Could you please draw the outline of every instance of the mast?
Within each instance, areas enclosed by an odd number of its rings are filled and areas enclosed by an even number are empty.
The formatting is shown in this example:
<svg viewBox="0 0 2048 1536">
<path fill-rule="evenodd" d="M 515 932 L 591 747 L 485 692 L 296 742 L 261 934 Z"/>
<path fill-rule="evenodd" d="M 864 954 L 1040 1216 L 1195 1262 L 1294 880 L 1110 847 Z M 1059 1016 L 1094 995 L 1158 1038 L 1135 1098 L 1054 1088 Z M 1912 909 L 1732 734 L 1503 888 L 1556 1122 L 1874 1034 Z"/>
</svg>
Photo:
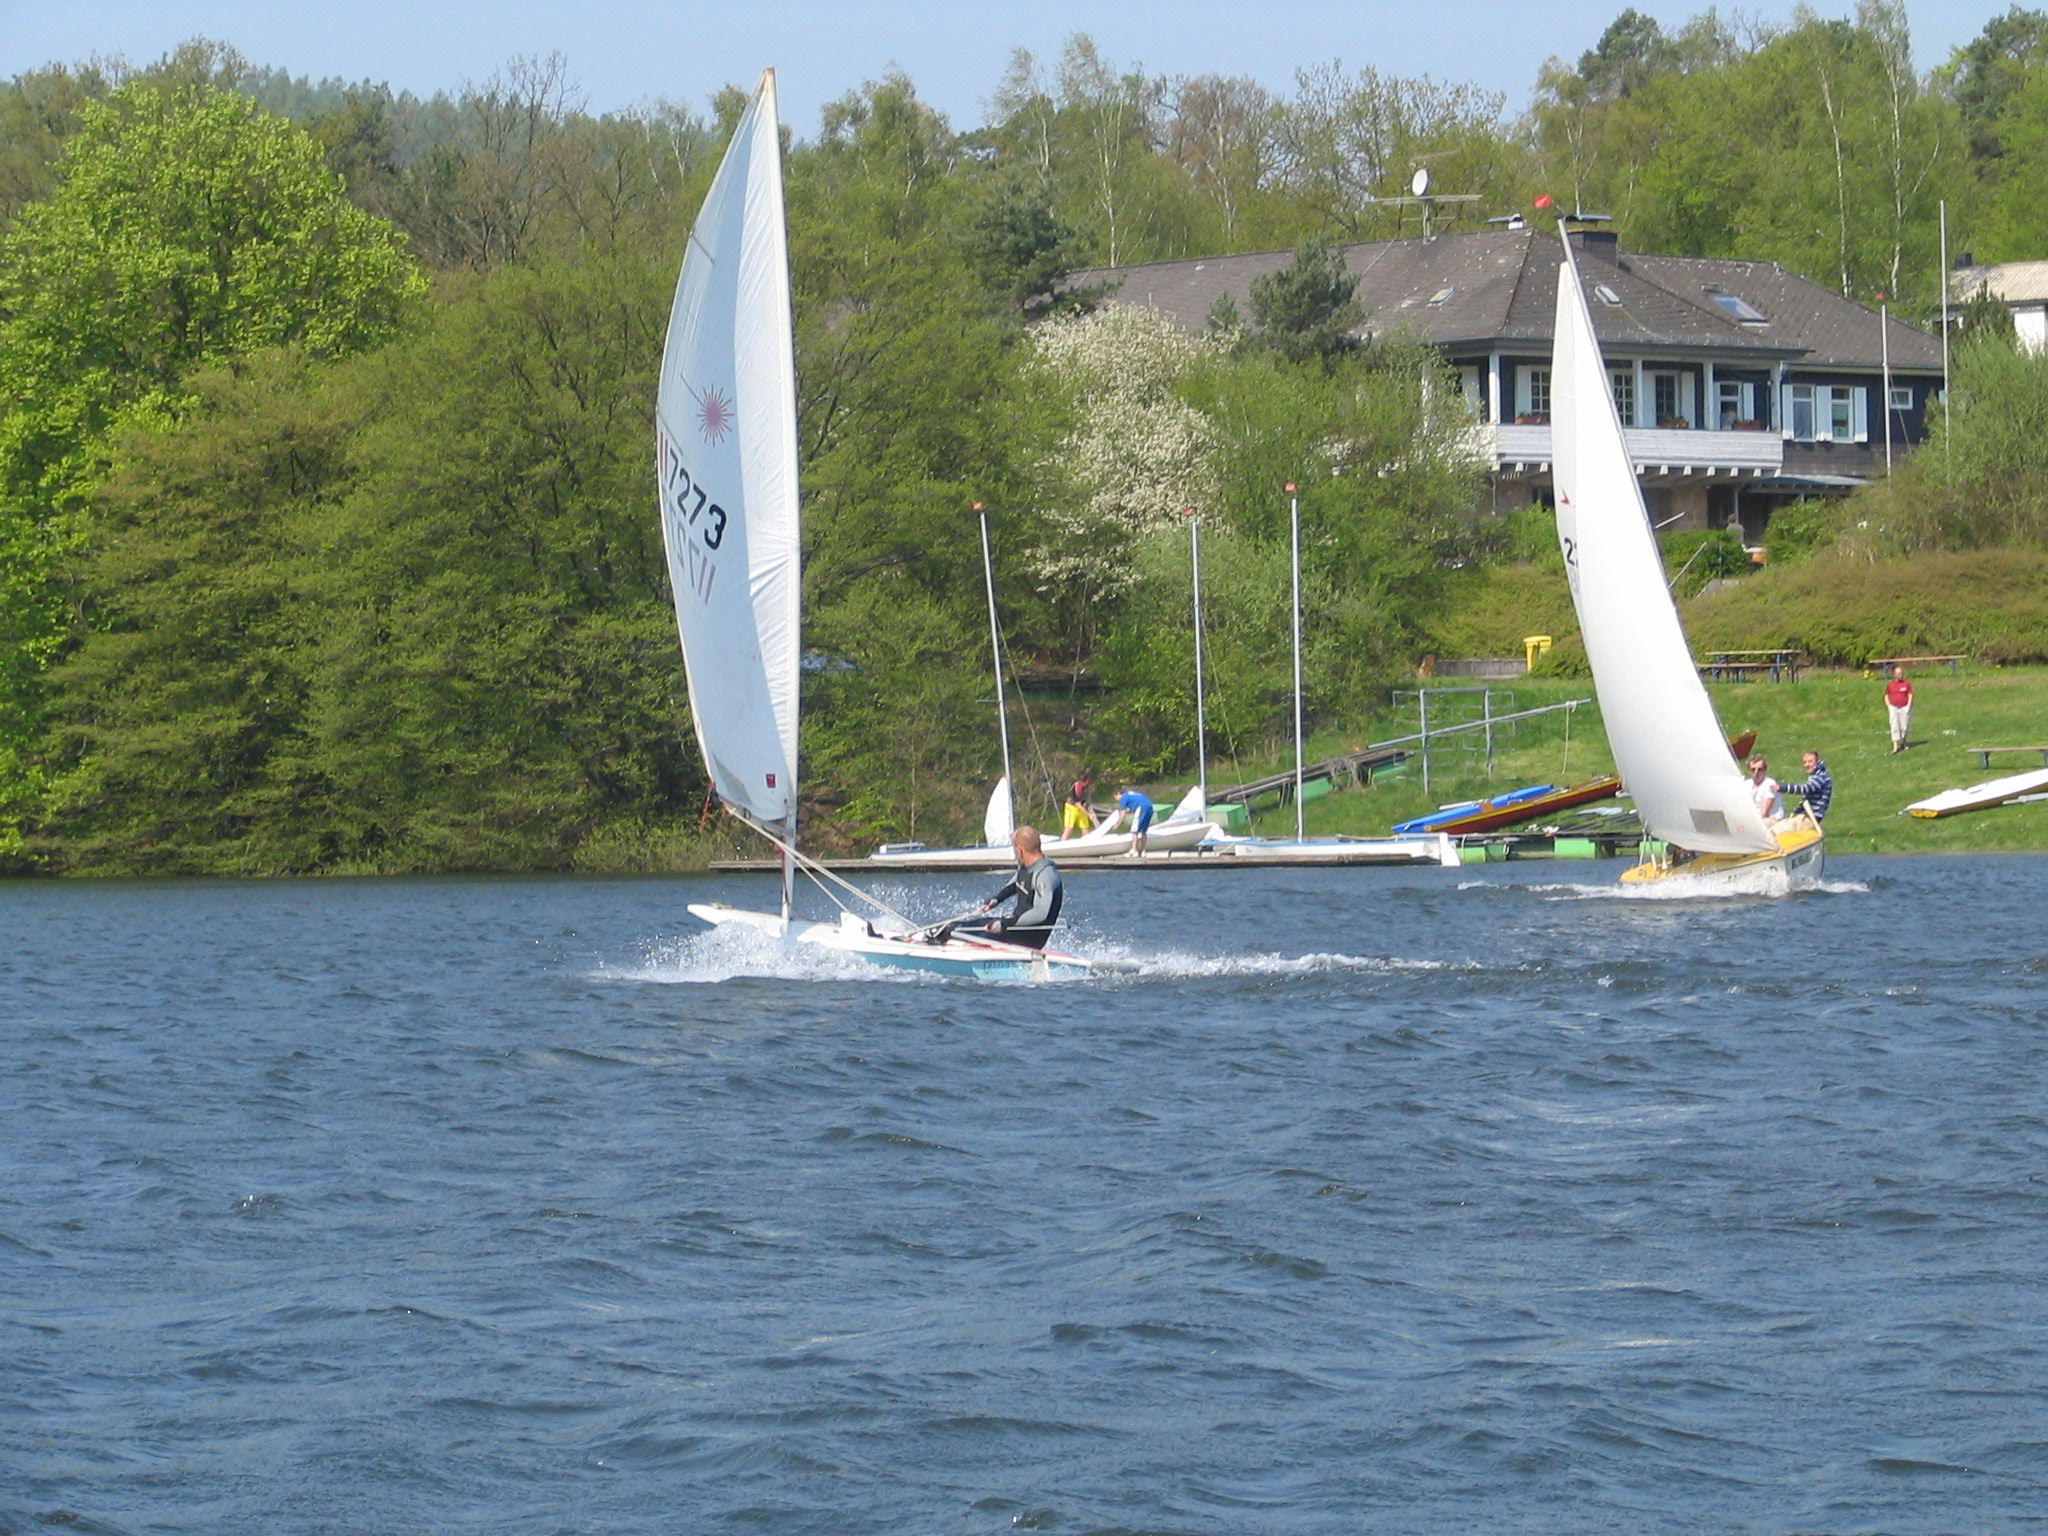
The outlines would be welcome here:
<svg viewBox="0 0 2048 1536">
<path fill-rule="evenodd" d="M 1302 672 L 1300 524 L 1297 489 L 1295 483 L 1287 483 L 1286 489 L 1290 497 L 1292 606 L 1292 678 L 1295 762 L 1295 816 L 1297 841 L 1305 841 L 1305 828 L 1303 799 L 1304 777 L 1303 689 Z"/>
<path fill-rule="evenodd" d="M 1205 698 L 1203 663 L 1203 622 L 1199 535 L 1199 515 L 1195 507 L 1186 509 L 1190 531 L 1194 650 L 1195 701 L 1196 706 L 1198 786 L 1202 792 L 1203 806 L 1207 807 L 1206 782 L 1206 753 Z"/>
<path fill-rule="evenodd" d="M 1003 671 L 1003 654 L 994 593 L 991 548 L 987 513 L 983 503 L 977 502 L 972 505 L 978 516 L 984 567 L 985 587 L 989 620 L 1004 781 L 1009 787 L 1012 826 L 1015 825 L 1015 789 L 1011 766 L 1011 755 L 1007 726 Z"/>
</svg>

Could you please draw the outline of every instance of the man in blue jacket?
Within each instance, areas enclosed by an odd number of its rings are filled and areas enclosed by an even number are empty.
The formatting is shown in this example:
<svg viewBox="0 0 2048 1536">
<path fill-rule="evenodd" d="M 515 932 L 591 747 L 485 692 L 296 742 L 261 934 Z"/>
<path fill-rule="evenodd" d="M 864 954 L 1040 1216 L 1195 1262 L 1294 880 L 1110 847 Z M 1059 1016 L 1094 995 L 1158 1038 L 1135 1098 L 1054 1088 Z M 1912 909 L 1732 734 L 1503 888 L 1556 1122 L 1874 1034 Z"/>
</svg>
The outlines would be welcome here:
<svg viewBox="0 0 2048 1536">
<path fill-rule="evenodd" d="M 1804 782 L 1782 786 L 1782 793 L 1802 795 L 1805 807 L 1817 824 L 1823 821 L 1829 806 L 1833 787 L 1831 774 L 1816 752 L 1809 750 L 1802 754 L 1803 765 L 1807 776 Z"/>
</svg>

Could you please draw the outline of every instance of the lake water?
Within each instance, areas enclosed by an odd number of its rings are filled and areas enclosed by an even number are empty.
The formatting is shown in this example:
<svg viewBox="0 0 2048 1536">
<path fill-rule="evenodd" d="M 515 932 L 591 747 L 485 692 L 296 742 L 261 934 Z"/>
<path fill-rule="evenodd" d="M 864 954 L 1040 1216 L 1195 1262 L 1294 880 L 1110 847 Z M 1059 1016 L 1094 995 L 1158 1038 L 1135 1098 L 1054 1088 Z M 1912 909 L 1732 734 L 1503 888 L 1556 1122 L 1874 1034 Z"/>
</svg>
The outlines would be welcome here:
<svg viewBox="0 0 2048 1536">
<path fill-rule="evenodd" d="M 1615 863 L 1070 877 L 1071 947 L 1134 959 L 1136 974 L 1049 987 L 989 986 L 780 959 L 683 916 L 684 900 L 771 901 L 761 878 L 0 885 L 0 1532 L 673 1533 L 2004 1532 L 2048 1526 L 2048 859 L 1837 859 L 1826 889 L 1779 903 L 1621 899 Z M 935 917 L 996 882 L 896 878 L 881 889 Z"/>
</svg>

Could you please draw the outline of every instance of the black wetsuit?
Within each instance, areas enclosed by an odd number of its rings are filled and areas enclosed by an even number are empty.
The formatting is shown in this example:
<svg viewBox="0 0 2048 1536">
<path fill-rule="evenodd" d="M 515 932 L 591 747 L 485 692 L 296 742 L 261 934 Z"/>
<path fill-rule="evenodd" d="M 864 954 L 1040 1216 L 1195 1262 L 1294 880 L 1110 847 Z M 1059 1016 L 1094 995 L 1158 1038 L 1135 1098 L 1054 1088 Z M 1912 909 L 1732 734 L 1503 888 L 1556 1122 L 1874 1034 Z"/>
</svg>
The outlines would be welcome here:
<svg viewBox="0 0 2048 1536">
<path fill-rule="evenodd" d="M 981 934 L 1028 947 L 1043 948 L 1057 922 L 1063 902 L 1063 880 L 1051 859 L 1042 857 L 1032 864 L 1018 866 L 1010 881 L 990 898 L 990 906 L 1015 896 L 1013 911 L 1002 920 L 1001 930 L 992 932 L 983 924 L 959 925 L 952 932 Z"/>
</svg>

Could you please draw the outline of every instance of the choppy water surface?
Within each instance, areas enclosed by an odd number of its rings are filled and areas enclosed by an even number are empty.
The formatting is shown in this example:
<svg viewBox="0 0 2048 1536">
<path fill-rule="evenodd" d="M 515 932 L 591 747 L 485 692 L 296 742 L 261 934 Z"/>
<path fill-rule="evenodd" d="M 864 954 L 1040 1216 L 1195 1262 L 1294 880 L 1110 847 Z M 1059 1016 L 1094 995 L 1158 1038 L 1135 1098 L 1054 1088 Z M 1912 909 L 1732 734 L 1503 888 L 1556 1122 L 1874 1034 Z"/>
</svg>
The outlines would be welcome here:
<svg viewBox="0 0 2048 1536">
<path fill-rule="evenodd" d="M 1616 897 L 1613 864 L 1073 877 L 1074 946 L 1133 958 L 1137 974 L 1052 987 L 985 986 L 783 960 L 733 937 L 693 936 L 685 899 L 767 900 L 757 879 L 0 886 L 0 1532 L 1000 1532 L 1990 1532 L 2048 1524 L 2047 859 L 1836 860 L 1828 890 L 1782 902 L 1653 902 Z M 993 882 L 896 880 L 888 893 L 937 916 Z"/>
</svg>

